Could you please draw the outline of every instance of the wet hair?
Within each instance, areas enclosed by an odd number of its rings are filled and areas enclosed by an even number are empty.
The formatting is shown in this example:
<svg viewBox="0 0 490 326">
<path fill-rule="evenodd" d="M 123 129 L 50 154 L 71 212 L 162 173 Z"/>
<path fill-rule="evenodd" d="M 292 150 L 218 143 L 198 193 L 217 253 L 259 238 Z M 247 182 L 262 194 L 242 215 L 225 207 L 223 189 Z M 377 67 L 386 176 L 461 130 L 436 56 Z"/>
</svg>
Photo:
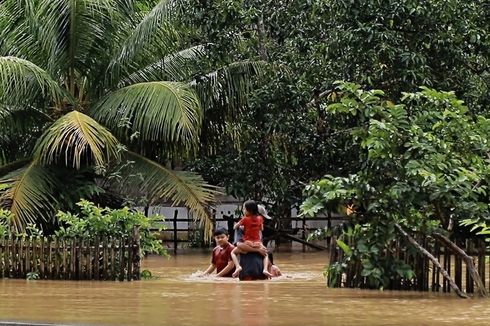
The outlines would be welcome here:
<svg viewBox="0 0 490 326">
<path fill-rule="evenodd" d="M 247 200 L 243 205 L 246 210 L 251 214 L 253 215 L 257 215 L 259 214 L 258 207 L 257 203 L 255 201 L 251 200 Z"/>
<path fill-rule="evenodd" d="M 223 234 L 228 236 L 229 235 L 228 230 L 222 227 L 220 227 L 215 230 L 213 234 L 214 236 L 223 235 Z"/>
</svg>

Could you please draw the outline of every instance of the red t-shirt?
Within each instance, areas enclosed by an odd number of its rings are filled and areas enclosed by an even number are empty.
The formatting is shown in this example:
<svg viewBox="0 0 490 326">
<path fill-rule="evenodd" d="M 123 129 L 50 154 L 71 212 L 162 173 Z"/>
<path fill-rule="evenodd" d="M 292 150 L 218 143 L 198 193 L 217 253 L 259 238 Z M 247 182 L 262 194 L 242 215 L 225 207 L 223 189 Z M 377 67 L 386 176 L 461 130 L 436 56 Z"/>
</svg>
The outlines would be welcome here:
<svg viewBox="0 0 490 326">
<path fill-rule="evenodd" d="M 249 215 L 251 216 L 246 216 L 241 219 L 239 223 L 244 226 L 244 233 L 243 240 L 246 241 L 258 242 L 261 241 L 261 233 L 263 224 L 263 220 L 262 216 L 258 215 L 257 216 Z"/>
<path fill-rule="evenodd" d="M 212 260 L 212 264 L 216 266 L 217 272 L 218 273 L 222 271 L 228 264 L 228 262 L 232 260 L 231 255 L 231 253 L 234 248 L 235 247 L 231 244 L 226 245 L 228 246 L 223 247 L 217 246 L 213 249 Z M 234 269 L 233 269 L 227 274 L 223 276 L 226 277 L 232 277 L 232 275 L 234 271 Z"/>
</svg>

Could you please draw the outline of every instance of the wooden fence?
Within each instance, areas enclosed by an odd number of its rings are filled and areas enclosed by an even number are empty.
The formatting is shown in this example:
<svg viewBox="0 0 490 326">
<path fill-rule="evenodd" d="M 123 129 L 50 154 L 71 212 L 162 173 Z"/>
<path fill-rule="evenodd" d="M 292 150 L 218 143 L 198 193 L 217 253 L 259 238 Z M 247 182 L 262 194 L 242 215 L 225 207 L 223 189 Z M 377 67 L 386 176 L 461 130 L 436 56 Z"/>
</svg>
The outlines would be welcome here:
<svg viewBox="0 0 490 326">
<path fill-rule="evenodd" d="M 203 246 L 210 245 L 203 242 L 203 232 L 202 228 L 193 225 L 195 221 L 191 218 L 185 217 L 179 217 L 178 210 L 175 210 L 172 219 L 167 219 L 167 222 L 172 222 L 172 227 L 165 229 L 162 233 L 171 235 L 170 241 L 173 245 L 173 253 L 177 254 L 178 243 L 186 242 L 189 243 L 193 241 L 192 236 L 188 236 L 184 238 L 179 238 L 179 232 L 188 232 L 188 234 L 193 234 L 200 233 L 198 246 Z M 280 221 L 284 224 L 296 222 L 297 227 L 283 228 L 276 228 L 276 230 L 284 234 L 298 234 L 298 239 L 305 241 L 310 230 L 315 230 L 318 228 L 312 228 L 308 227 L 308 221 L 322 221 L 326 222 L 326 226 L 331 227 L 332 221 L 341 221 L 345 219 L 338 217 L 316 217 L 312 218 L 306 217 L 292 217 L 290 218 L 281 218 Z M 230 240 L 233 241 L 233 226 L 235 222 L 235 218 L 234 215 L 226 215 L 222 218 L 218 218 L 214 214 L 212 219 L 213 223 L 213 230 L 219 222 L 225 222 L 227 228 L 231 237 Z M 188 227 L 182 228 L 177 227 L 179 222 L 184 222 L 188 223 Z"/>
<path fill-rule="evenodd" d="M 452 292 L 448 281 L 440 274 L 440 269 L 436 266 L 426 257 L 415 251 L 412 246 L 403 241 L 397 241 L 387 250 L 394 258 L 399 259 L 413 267 L 416 276 L 412 281 L 399 277 L 391 280 L 388 289 L 393 290 L 409 290 L 443 292 Z M 431 252 L 451 277 L 459 288 L 467 293 L 473 293 L 475 289 L 474 282 L 467 267 L 459 256 L 455 255 L 446 247 L 437 240 L 432 238 L 425 237 L 417 239 L 418 243 Z M 488 257 L 489 253 L 485 241 L 478 239 L 457 239 L 453 241 L 471 257 L 485 287 L 490 291 L 490 261 Z M 335 283 L 328 286 L 358 288 L 368 288 L 367 277 L 361 277 L 362 265 L 358 262 L 348 266 L 342 277 L 338 277 Z M 343 259 L 345 253 L 337 246 L 336 238 L 332 237 L 330 244 L 330 265 Z M 345 242 L 352 248 L 354 244 L 348 238 Z"/>
<path fill-rule="evenodd" d="M 66 239 L 46 238 L 25 239 L 21 238 L 6 238 L 0 239 L 0 278 L 22 278 L 33 277 L 41 279 L 66 280 L 111 280 L 128 281 L 140 279 L 140 240 L 139 229 L 135 228 L 131 237 L 118 238 L 101 237 L 90 241 L 77 238 Z"/>
</svg>

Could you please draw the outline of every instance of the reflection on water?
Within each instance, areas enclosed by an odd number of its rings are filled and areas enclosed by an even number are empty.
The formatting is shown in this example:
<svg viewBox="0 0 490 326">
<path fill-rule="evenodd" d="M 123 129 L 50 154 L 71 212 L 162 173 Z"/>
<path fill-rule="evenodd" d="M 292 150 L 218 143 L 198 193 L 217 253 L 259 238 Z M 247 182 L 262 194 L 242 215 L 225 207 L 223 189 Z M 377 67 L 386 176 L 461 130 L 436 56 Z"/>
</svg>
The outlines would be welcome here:
<svg viewBox="0 0 490 326">
<path fill-rule="evenodd" d="M 490 300 L 464 300 L 456 298 L 453 294 L 438 294 L 413 292 L 375 291 L 327 288 L 322 273 L 327 260 L 326 253 L 309 252 L 275 253 L 275 261 L 286 275 L 269 281 L 240 282 L 236 280 L 217 280 L 210 278 L 196 278 L 194 272 L 207 268 L 210 258 L 210 251 L 189 253 L 169 258 L 152 257 L 144 261 L 143 268 L 151 270 L 158 279 L 130 283 L 82 281 L 78 282 L 5 280 L 0 281 L 0 320 L 107 325 L 248 325 L 254 326 L 271 325 L 450 325 L 490 325 Z"/>
</svg>

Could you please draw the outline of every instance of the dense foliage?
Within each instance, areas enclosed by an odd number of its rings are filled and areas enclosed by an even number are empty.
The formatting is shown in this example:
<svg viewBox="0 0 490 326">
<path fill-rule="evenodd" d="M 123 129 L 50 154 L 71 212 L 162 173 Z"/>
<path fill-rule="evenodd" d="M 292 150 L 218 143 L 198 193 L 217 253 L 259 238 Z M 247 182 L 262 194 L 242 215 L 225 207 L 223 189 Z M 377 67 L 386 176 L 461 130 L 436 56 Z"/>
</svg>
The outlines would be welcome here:
<svg viewBox="0 0 490 326">
<path fill-rule="evenodd" d="M 361 183 L 368 159 L 362 132 L 354 138 L 350 135 L 372 119 L 361 107 L 342 114 L 328 114 L 324 104 L 351 99 L 352 105 L 358 102 L 356 85 L 344 84 L 342 92 L 333 90 L 335 80 L 347 80 L 372 90 L 373 103 L 358 104 L 383 108 L 382 118 L 377 140 L 369 145 L 381 152 L 392 150 L 395 156 L 378 156 L 378 171 L 407 172 L 408 189 L 388 183 L 378 190 L 383 196 L 416 196 L 416 182 L 425 182 L 415 169 L 429 173 L 426 193 L 433 192 L 431 202 L 444 205 L 437 214 L 417 211 L 406 226 L 426 229 L 453 224 L 464 218 L 486 232 L 485 216 L 467 212 L 486 210 L 474 196 L 475 176 L 480 174 L 465 160 L 454 159 L 447 153 L 473 151 L 480 157 L 484 149 L 464 148 L 478 142 L 469 136 L 463 146 L 449 140 L 445 130 L 432 130 L 436 138 L 446 139 L 444 144 L 423 143 L 420 152 L 444 165 L 434 167 L 422 165 L 424 156 L 412 158 L 411 163 L 394 161 L 401 147 L 386 135 L 408 139 L 414 125 L 427 132 L 432 120 L 442 119 L 435 114 L 449 101 L 451 109 L 464 119 L 466 128 L 487 118 L 490 99 L 490 46 L 489 5 L 487 1 L 439 0 L 426 1 L 322 0 L 301 1 L 229 0 L 198 1 L 170 0 L 89 1 L 5 0 L 0 5 L 0 205 L 14 211 L 16 228 L 44 217 L 50 224 L 57 209 L 70 210 L 81 197 L 103 202 L 123 198 L 146 205 L 166 201 L 186 203 L 210 226 L 207 212 L 215 190 L 197 174 L 172 170 L 168 167 L 183 165 L 240 199 L 265 199 L 274 217 L 285 217 L 302 201 L 304 185 L 327 174 L 341 186 Z M 390 197 L 386 203 L 373 200 L 382 214 L 395 214 Z M 416 207 L 401 206 L 398 214 L 407 215 Z M 446 172 L 457 180 L 446 190 Z M 384 173 L 371 181 L 383 186 Z M 328 201 L 327 211 L 337 211 L 337 205 Z M 453 90 L 455 94 L 434 92 L 430 89 Z M 396 121 L 387 132 L 385 119 Z M 459 179 L 466 173 L 469 186 Z M 484 129 L 473 129 L 482 138 Z M 463 194 L 472 198 L 458 202 Z M 416 94 L 419 86 L 429 87 Z M 421 116 L 416 121 L 411 111 Z"/>
<path fill-rule="evenodd" d="M 484 1 L 430 1 L 423 4 L 412 0 L 382 2 L 370 0 L 356 1 L 335 0 L 329 1 L 253 1 L 227 0 L 223 1 L 201 1 L 197 8 L 196 20 L 200 37 L 216 45 L 213 49 L 213 60 L 260 59 L 270 63 L 272 72 L 264 76 L 250 100 L 249 111 L 245 112 L 234 122 L 232 130 L 240 132 L 240 137 L 225 137 L 209 151 L 205 146 L 193 167 L 208 179 L 227 188 L 228 192 L 240 198 L 267 198 L 277 216 L 287 216 L 290 207 L 301 201 L 302 184 L 325 174 L 344 176 L 359 170 L 358 152 L 360 147 L 350 138 L 349 129 L 357 124 L 357 116 L 326 115 L 320 104 L 329 97 L 334 80 L 346 80 L 358 83 L 365 87 L 383 90 L 390 100 L 398 102 L 405 92 L 416 92 L 419 85 L 445 90 L 454 90 L 459 98 L 464 99 L 472 113 L 486 113 L 489 101 L 490 75 L 489 71 L 490 43 L 488 23 L 488 4 Z"/>
<path fill-rule="evenodd" d="M 215 190 L 194 173 L 169 169 L 172 164 L 184 160 L 196 151 L 203 119 L 219 100 L 223 112 L 239 107 L 248 88 L 248 78 L 257 72 L 257 67 L 253 62 L 207 65 L 207 47 L 193 39 L 190 27 L 183 24 L 183 15 L 189 3 L 182 1 L 93 1 L 89 0 L 63 1 L 26 1 L 9 0 L 0 2 L 0 205 L 14 212 L 12 222 L 17 230 L 22 230 L 29 222 L 53 229 L 55 210 L 69 208 L 82 197 L 111 202 L 111 197 L 129 197 L 135 201 L 143 198 L 146 205 L 165 201 L 187 205 L 210 231 L 209 206 L 215 196 Z M 100 196 L 109 190 L 110 196 Z"/>
<path fill-rule="evenodd" d="M 340 83 L 337 89 L 338 99 L 324 108 L 331 114 L 356 116 L 357 124 L 351 131 L 353 139 L 361 148 L 358 159 L 361 167 L 356 173 L 343 177 L 327 176 L 307 186 L 306 191 L 307 199 L 302 205 L 303 214 L 313 215 L 325 209 L 339 210 L 338 207 L 350 207 L 352 227 L 348 231 L 354 239 L 353 247 L 342 246 L 350 263 L 362 262 L 364 276 L 370 277 L 374 287 L 385 286 L 396 273 L 404 277 L 411 276 L 410 271 L 400 262 L 395 261 L 387 249 L 396 238 L 395 223 L 428 236 L 435 231 L 452 233 L 460 232 L 462 222 L 468 219 L 490 222 L 490 209 L 488 197 L 490 177 L 490 120 L 480 115 L 472 116 L 466 106 L 451 92 L 439 92 L 425 87 L 416 93 L 405 93 L 399 104 L 386 99 L 381 90 L 362 90 L 358 84 Z M 345 261 L 331 267 L 331 272 L 335 276 L 341 272 L 340 267 Z"/>
</svg>

